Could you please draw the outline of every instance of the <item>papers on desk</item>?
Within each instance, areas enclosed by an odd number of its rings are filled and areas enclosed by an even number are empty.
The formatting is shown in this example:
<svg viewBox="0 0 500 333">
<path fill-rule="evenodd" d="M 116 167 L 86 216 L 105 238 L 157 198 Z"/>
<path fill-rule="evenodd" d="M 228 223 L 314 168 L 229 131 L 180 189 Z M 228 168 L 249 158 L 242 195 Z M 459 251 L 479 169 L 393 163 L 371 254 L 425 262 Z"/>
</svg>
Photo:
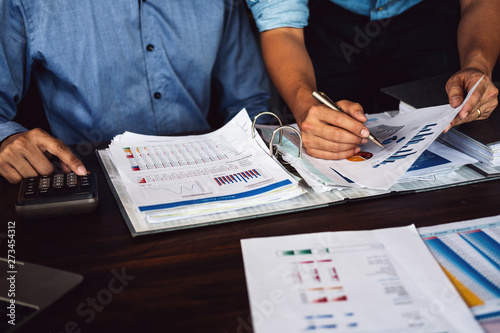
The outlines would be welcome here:
<svg viewBox="0 0 500 333">
<path fill-rule="evenodd" d="M 269 154 L 267 148 L 258 136 L 251 138 L 251 123 L 246 110 L 242 110 L 224 127 L 216 131 L 203 135 L 171 137 L 148 136 L 128 133 L 115 137 L 109 146 L 108 155 L 118 174 L 113 176 L 120 179 L 119 195 L 134 219 L 145 219 L 151 223 L 169 222 L 183 218 L 200 216 L 276 202 L 296 197 L 304 192 L 298 185 L 297 181 L 274 159 Z"/>
<path fill-rule="evenodd" d="M 449 132 L 443 135 L 443 139 L 450 144 L 460 150 L 474 157 L 483 163 L 489 166 L 494 167 L 500 167 L 500 142 L 497 142 L 489 144 L 484 144 L 465 134 L 456 129 L 452 128 Z M 500 129 L 497 129 L 498 132 Z"/>
<path fill-rule="evenodd" d="M 425 150 L 401 177 L 396 183 L 391 186 L 388 190 L 378 192 L 385 192 L 400 191 L 403 184 L 408 184 L 410 188 L 419 188 L 418 182 L 430 181 L 431 182 L 445 184 L 450 177 L 457 179 L 467 180 L 462 177 L 458 176 L 457 172 L 464 173 L 459 169 L 463 166 L 477 163 L 477 160 L 455 149 L 436 141 Z M 311 163 L 306 159 L 298 160 L 296 157 L 297 149 L 293 143 L 288 139 L 291 135 L 287 134 L 280 149 L 284 159 L 294 166 L 295 168 L 313 190 L 318 193 L 337 190 L 356 189 L 360 192 L 364 192 L 370 189 L 360 187 L 354 183 L 346 185 L 342 179 L 332 180 L 315 167 L 316 164 Z M 392 118 L 386 114 L 369 115 L 369 121 L 378 122 L 382 122 L 386 119 Z M 272 126 L 258 126 L 266 139 L 270 138 L 270 133 L 272 133 Z M 330 162 L 316 159 L 318 164 Z"/>
<path fill-rule="evenodd" d="M 417 229 L 436 259 L 467 303 L 478 320 L 487 321 L 494 319 L 500 319 L 500 216 L 491 217 L 421 228 Z"/>
<path fill-rule="evenodd" d="M 500 175 L 500 142 L 498 138 L 500 132 L 498 126 L 500 123 L 500 113 L 496 110 L 489 119 L 471 123 L 463 124 L 458 129 L 453 128 L 447 133 L 442 135 L 442 138 L 445 142 L 459 150 L 475 158 L 479 161 L 473 167 L 486 176 L 496 175 Z M 484 135 L 485 131 L 490 140 L 481 140 L 480 134 Z M 495 136 L 490 137 L 494 132 Z M 474 123 L 480 123 L 479 125 Z"/>
<path fill-rule="evenodd" d="M 448 132 L 442 136 L 443 140 L 458 149 L 476 158 L 486 167 L 492 168 L 497 170 L 486 171 L 489 173 L 500 173 L 500 107 L 497 107 L 486 120 L 481 120 L 467 123 L 454 127 Z"/>
<path fill-rule="evenodd" d="M 435 179 L 436 176 L 441 174 L 453 172 L 464 165 L 477 163 L 477 160 L 473 158 L 439 142 L 435 141 L 425 150 L 406 172 L 398 182 L 402 182 L 410 180 L 418 180 Z"/>
<path fill-rule="evenodd" d="M 464 302 L 423 243 L 414 226 L 404 227 L 366 231 L 328 232 L 264 238 L 245 239 L 241 242 L 254 331 L 258 333 L 293 332 L 462 332 L 483 332 Z"/>
<path fill-rule="evenodd" d="M 394 117 L 387 117 L 380 121 L 375 120 L 367 123 L 370 133 L 383 142 L 384 149 L 369 141 L 361 147 L 361 152 L 349 159 L 329 161 L 312 157 L 305 152 L 302 159 L 297 158 L 296 154 L 288 146 L 283 147 L 284 159 L 291 163 L 306 180 L 310 180 L 330 186 L 338 186 L 358 188 L 362 187 L 381 190 L 387 190 L 399 180 L 423 152 L 428 148 L 463 107 L 481 80 L 480 80 L 469 93 L 467 97 L 460 107 L 454 108 L 448 105 L 419 109 L 413 112 L 402 112 Z M 288 131 L 285 135 L 296 147 L 300 143 L 296 134 Z"/>
<path fill-rule="evenodd" d="M 385 196 L 395 193 L 414 193 L 500 178 L 500 174 L 487 177 L 466 166 L 457 166 L 473 162 L 468 157 L 456 155 L 456 151 L 450 152 L 434 143 L 429 147 L 400 179 L 387 190 L 374 189 L 346 183 L 345 179 L 338 176 L 335 181 L 320 172 L 307 158 L 297 159 L 298 150 L 289 131 L 284 132 L 291 140 L 283 137 L 283 144 L 280 148 L 284 159 L 299 160 L 294 165 L 303 179 L 297 184 L 296 179 L 288 174 L 277 161 L 269 156 L 268 148 L 259 137 L 251 138 L 251 123 L 246 113 L 240 113 L 222 129 L 205 135 L 174 137 L 164 137 L 146 136 L 129 133 L 117 137 L 109 149 L 97 151 L 98 158 L 129 229 L 134 236 L 233 221 L 319 208 L 365 198 Z M 370 118 L 368 126 L 382 126 L 393 117 L 387 114 L 380 114 Z M 262 133 L 272 131 L 264 126 Z"/>
</svg>

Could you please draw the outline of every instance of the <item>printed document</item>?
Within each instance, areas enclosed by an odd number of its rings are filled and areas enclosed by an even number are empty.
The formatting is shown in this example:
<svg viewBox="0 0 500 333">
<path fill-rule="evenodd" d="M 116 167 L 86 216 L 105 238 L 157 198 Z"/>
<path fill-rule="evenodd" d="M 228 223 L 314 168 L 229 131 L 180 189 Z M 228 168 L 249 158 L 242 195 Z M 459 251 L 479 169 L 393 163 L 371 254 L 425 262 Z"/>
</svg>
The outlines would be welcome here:
<svg viewBox="0 0 500 333">
<path fill-rule="evenodd" d="M 411 112 L 402 112 L 394 117 L 388 117 L 382 122 L 367 122 L 366 125 L 372 134 L 382 142 L 384 149 L 369 141 L 361 147 L 361 151 L 351 158 L 340 160 L 328 160 L 318 159 L 304 153 L 302 159 L 298 159 L 295 153 L 286 154 L 284 158 L 294 166 L 302 175 L 308 168 L 311 175 L 311 169 L 308 164 L 317 170 L 315 174 L 321 173 L 321 177 L 326 185 L 334 185 L 358 188 L 362 187 L 383 190 L 387 190 L 399 180 L 418 158 L 434 141 L 440 135 L 444 129 L 460 111 L 481 80 L 480 80 L 469 93 L 462 105 L 456 108 L 447 105 L 418 109 Z M 292 132 L 285 132 L 285 136 L 296 146 L 300 143 L 296 134 Z"/>
<path fill-rule="evenodd" d="M 478 320 L 485 321 L 500 318 L 500 216 L 491 217 L 427 227 L 419 228 L 418 230 L 422 238 L 434 256 L 467 303 Z"/>
<path fill-rule="evenodd" d="M 242 110 L 227 124 L 219 130 L 203 135 L 168 137 L 148 136 L 128 133 L 115 137 L 109 147 L 109 152 L 136 213 L 141 214 L 150 222 L 163 222 L 183 218 L 211 214 L 226 210 L 232 210 L 255 206 L 264 203 L 271 203 L 295 197 L 303 193 L 296 180 L 272 157 L 258 135 L 252 138 L 251 131 L 251 122 L 246 110 Z"/>
<path fill-rule="evenodd" d="M 241 243 L 254 332 L 258 333 L 295 332 L 360 332 L 367 333 L 456 332 L 470 333 L 483 331 L 454 287 L 439 266 L 423 242 L 414 226 L 366 231 L 327 232 L 263 238 L 243 239 Z"/>
</svg>

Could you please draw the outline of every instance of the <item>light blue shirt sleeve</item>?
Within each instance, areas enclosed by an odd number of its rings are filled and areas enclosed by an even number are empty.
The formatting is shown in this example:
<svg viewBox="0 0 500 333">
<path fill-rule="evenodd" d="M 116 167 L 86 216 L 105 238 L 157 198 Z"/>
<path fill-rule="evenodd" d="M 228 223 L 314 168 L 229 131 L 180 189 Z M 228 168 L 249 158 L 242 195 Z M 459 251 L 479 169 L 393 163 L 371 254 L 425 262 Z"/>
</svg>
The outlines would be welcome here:
<svg viewBox="0 0 500 333">
<path fill-rule="evenodd" d="M 309 13 L 307 0 L 246 0 L 248 5 L 252 12 L 258 28 L 260 32 L 277 28 L 286 27 L 302 28 L 307 25 Z M 366 16 L 373 20 L 377 20 L 386 19 L 400 14 L 423 0 L 330 0 L 339 6 L 356 14 Z"/>
<path fill-rule="evenodd" d="M 16 115 L 16 103 L 20 101 L 25 91 L 25 83 L 29 81 L 31 62 L 26 60 L 26 40 L 25 28 L 21 20 L 12 21 L 11 16 L 22 16 L 22 9 L 18 6 L 14 5 L 12 1 L 0 1 L 0 74 L 0 112 L 0 142 L 9 136 L 16 133 L 27 131 L 27 129 L 11 120 Z"/>
<path fill-rule="evenodd" d="M 284 27 L 302 28 L 307 25 L 309 13 L 308 4 L 308 0 L 247 0 L 247 4 L 251 10 L 258 28 L 260 32 L 277 28 Z"/>
<path fill-rule="evenodd" d="M 27 91 L 30 77 L 36 82 L 49 124 L 53 135 L 68 144 L 87 144 L 106 141 L 127 130 L 155 136 L 212 129 L 208 113 L 214 111 L 212 93 L 215 89 L 220 93 L 217 114 L 224 123 L 245 106 L 251 115 L 268 110 L 269 82 L 257 43 L 245 13 L 245 4 L 238 0 L 211 1 L 193 0 L 187 5 L 181 1 L 150 0 L 146 1 L 86 0 L 75 2 L 64 0 L 0 0 L 0 141 L 12 134 L 27 129 L 11 121 L 16 113 L 16 106 Z"/>
</svg>

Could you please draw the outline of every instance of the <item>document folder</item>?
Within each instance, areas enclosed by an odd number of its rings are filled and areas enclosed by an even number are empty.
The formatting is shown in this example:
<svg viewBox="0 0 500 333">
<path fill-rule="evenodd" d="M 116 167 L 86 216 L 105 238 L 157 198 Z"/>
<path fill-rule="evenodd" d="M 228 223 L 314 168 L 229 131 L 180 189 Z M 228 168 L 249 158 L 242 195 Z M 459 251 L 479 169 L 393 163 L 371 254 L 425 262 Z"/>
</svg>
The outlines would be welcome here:
<svg viewBox="0 0 500 333">
<path fill-rule="evenodd" d="M 133 236 L 142 235 L 229 222 L 239 221 L 274 215 L 283 214 L 325 207 L 356 200 L 388 196 L 397 194 L 414 193 L 470 184 L 500 178 L 500 174 L 488 177 L 468 166 L 462 167 L 454 172 L 453 177 L 446 177 L 423 181 L 416 181 L 397 183 L 387 191 L 376 190 L 367 188 L 348 188 L 318 193 L 311 189 L 304 180 L 300 179 L 299 184 L 304 193 L 286 200 L 269 203 L 263 203 L 250 207 L 232 210 L 221 210 L 201 216 L 190 216 L 189 214 L 171 221 L 165 222 L 151 223 L 137 214 L 133 207 L 132 200 L 125 189 L 124 182 L 114 164 L 108 152 L 104 150 L 96 150 L 97 156 L 109 184 L 118 203 L 121 212 Z M 272 155 L 280 151 L 279 145 L 282 139 L 286 145 L 286 138 L 282 138 L 279 142 L 274 144 L 271 139 L 270 149 L 266 152 Z M 288 125 L 281 125 L 281 129 L 275 129 L 274 134 L 278 133 L 281 138 L 282 131 L 289 131 Z M 290 166 L 286 164 L 282 167 L 290 169 Z M 256 132 L 252 126 L 252 136 Z M 279 157 L 275 162 L 282 161 Z"/>
</svg>

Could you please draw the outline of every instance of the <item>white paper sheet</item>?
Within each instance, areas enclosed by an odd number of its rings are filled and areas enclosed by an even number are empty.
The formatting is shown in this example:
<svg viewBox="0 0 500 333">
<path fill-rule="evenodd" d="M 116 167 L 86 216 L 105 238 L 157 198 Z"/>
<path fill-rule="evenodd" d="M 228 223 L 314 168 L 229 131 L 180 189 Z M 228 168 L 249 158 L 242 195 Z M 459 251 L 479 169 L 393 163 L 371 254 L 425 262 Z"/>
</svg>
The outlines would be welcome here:
<svg viewBox="0 0 500 333">
<path fill-rule="evenodd" d="M 392 190 L 398 183 L 422 180 L 426 181 L 430 180 L 433 181 L 444 175 L 453 173 L 462 166 L 477 163 L 477 160 L 455 149 L 435 141 L 419 157 L 393 186 L 388 190 Z M 297 159 L 297 148 L 288 139 L 289 135 L 286 135 L 280 148 L 283 155 L 283 159 L 291 163 L 300 175 L 315 192 L 320 193 L 333 190 L 344 190 L 347 188 L 356 188 L 361 190 L 364 188 L 355 183 L 346 183 L 344 179 L 338 174 L 334 174 L 327 177 L 321 172 L 307 159 Z M 260 125 L 259 127 L 267 141 L 275 126 Z M 376 117 L 378 122 L 385 120 L 384 114 L 376 114 L 369 117 Z"/>
<path fill-rule="evenodd" d="M 183 216 L 171 221 L 152 223 L 147 222 L 144 214 L 135 209 L 131 199 L 125 188 L 117 170 L 111 160 L 108 151 L 100 150 L 97 153 L 109 179 L 110 183 L 132 235 L 139 235 L 151 233 L 212 224 L 229 222 L 258 217 L 298 211 L 306 209 L 324 207 L 350 199 L 354 200 L 360 198 L 383 195 L 392 191 L 397 192 L 416 192 L 424 190 L 448 187 L 454 185 L 479 181 L 485 177 L 469 168 L 461 168 L 449 174 L 439 174 L 432 180 L 419 180 L 408 182 L 397 182 L 389 191 L 383 191 L 364 188 L 359 189 L 347 188 L 341 191 L 325 191 L 321 193 L 314 192 L 305 185 L 306 193 L 291 199 L 274 203 L 267 203 L 255 206 L 246 207 L 238 210 L 225 210 L 212 214 L 200 216 Z"/>
<path fill-rule="evenodd" d="M 403 112 L 392 118 L 388 117 L 382 122 L 367 122 L 366 126 L 370 129 L 371 134 L 378 138 L 383 144 L 384 148 L 379 147 L 371 141 L 361 146 L 361 152 L 352 158 L 341 160 L 326 160 L 314 158 L 305 153 L 303 159 L 306 159 L 335 185 L 354 187 L 364 187 L 383 190 L 387 190 L 400 179 L 413 163 L 443 131 L 443 130 L 459 112 L 481 80 L 480 79 L 469 93 L 462 105 L 456 108 L 446 105 L 420 109 L 410 112 Z M 298 139 L 295 134 L 286 132 L 285 136 L 298 147 Z M 290 161 L 292 165 L 305 163 L 292 157 Z"/>
<path fill-rule="evenodd" d="M 422 179 L 432 177 L 433 180 L 437 174 L 451 172 L 457 168 L 463 166 L 463 165 L 474 164 L 478 162 L 477 160 L 455 149 L 436 141 L 435 140 L 420 156 L 407 171 L 399 181 L 418 178 Z"/>
<path fill-rule="evenodd" d="M 303 193 L 296 180 L 283 169 L 268 153 L 259 137 L 251 138 L 251 122 L 246 111 L 242 110 L 224 127 L 214 132 L 203 135 L 179 137 L 163 137 L 147 136 L 131 133 L 126 133 L 115 138 L 109 147 L 113 162 L 132 201 L 137 210 L 145 215 L 149 222 L 162 222 L 189 216 L 212 214 L 222 210 L 230 210 L 288 199 Z"/>
<path fill-rule="evenodd" d="M 328 232 L 263 238 L 245 239 L 241 241 L 254 333 L 296 332 L 434 332 L 483 332 L 451 283 L 446 277 L 419 236 L 414 226 L 366 231 Z"/>
<path fill-rule="evenodd" d="M 478 319 L 486 321 L 494 319 L 500 319 L 500 216 L 491 217 L 452 223 L 417 229 L 435 257 L 445 270 Z"/>
</svg>

